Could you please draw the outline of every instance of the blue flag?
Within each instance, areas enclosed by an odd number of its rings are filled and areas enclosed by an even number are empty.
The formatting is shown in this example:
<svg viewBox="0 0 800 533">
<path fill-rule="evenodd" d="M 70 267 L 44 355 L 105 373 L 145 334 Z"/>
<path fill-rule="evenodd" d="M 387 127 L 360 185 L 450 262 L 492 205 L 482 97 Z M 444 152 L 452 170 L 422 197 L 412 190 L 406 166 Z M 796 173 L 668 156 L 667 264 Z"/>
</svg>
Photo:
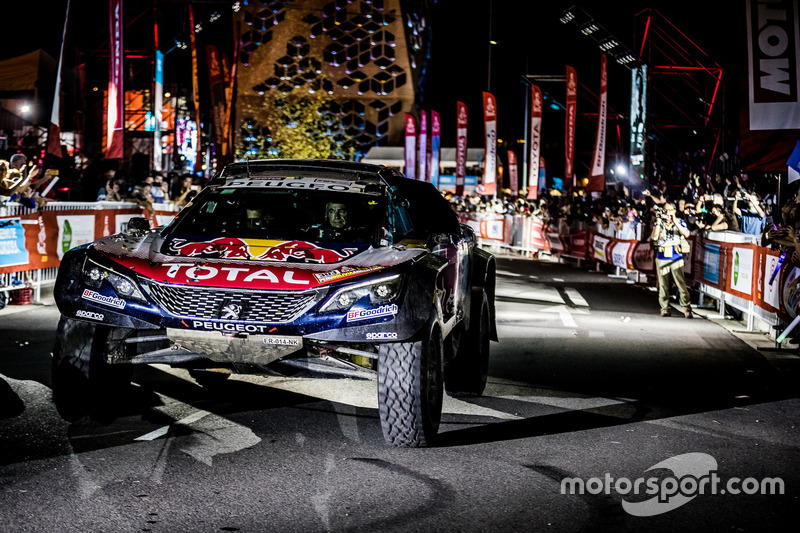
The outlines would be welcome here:
<svg viewBox="0 0 800 533">
<path fill-rule="evenodd" d="M 788 183 L 791 183 L 796 180 L 800 179 L 800 141 L 798 141 L 787 163 L 789 168 L 788 175 Z"/>
</svg>

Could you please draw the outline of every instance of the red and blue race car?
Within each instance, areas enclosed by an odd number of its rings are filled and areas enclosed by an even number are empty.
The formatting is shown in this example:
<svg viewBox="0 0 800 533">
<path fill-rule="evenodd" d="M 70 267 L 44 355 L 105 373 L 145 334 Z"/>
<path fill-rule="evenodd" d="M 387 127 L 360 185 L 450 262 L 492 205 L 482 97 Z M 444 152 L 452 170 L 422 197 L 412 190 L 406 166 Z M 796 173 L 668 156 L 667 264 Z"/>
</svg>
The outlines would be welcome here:
<svg viewBox="0 0 800 533">
<path fill-rule="evenodd" d="M 68 251 L 62 260 L 54 291 L 61 315 L 53 357 L 53 398 L 65 419 L 106 411 L 131 377 L 132 364 L 160 363 L 186 367 L 200 384 L 210 387 L 237 372 L 376 377 L 382 428 L 387 442 L 401 446 L 429 446 L 438 432 L 444 390 L 453 395 L 481 395 L 486 384 L 490 340 L 496 340 L 494 313 L 495 262 L 492 255 L 477 247 L 474 232 L 460 223 L 448 204 L 431 184 L 410 180 L 386 167 L 339 161 L 269 160 L 234 163 L 226 167 L 167 226 L 151 229 L 145 219 L 132 219 L 126 231 Z"/>
</svg>

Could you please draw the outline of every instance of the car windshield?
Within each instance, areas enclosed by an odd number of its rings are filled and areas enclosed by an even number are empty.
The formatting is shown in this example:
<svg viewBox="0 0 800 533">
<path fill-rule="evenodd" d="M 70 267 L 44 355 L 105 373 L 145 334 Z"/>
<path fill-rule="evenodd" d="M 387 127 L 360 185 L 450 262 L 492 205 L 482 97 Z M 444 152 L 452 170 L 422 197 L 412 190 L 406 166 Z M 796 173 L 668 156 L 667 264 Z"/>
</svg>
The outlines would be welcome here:
<svg viewBox="0 0 800 533">
<path fill-rule="evenodd" d="M 374 194 L 341 193 L 326 191 L 292 190 L 269 188 L 223 188 L 206 190 L 186 212 L 181 214 L 167 230 L 170 235 L 209 237 L 235 237 L 257 239 L 298 240 L 350 243 L 371 243 L 375 241 L 384 222 L 385 208 L 382 197 Z"/>
</svg>

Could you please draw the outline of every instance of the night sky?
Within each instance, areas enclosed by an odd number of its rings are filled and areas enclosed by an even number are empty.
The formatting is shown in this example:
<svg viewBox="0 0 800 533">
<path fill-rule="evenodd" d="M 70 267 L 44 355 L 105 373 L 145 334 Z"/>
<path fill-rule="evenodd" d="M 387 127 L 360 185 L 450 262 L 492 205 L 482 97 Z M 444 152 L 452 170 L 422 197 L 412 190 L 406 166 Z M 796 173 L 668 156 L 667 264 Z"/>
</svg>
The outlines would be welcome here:
<svg viewBox="0 0 800 533">
<path fill-rule="evenodd" d="M 496 0 L 438 0 L 433 6 L 431 56 L 424 87 L 418 101 L 423 109 L 437 109 L 443 120 L 443 146 L 455 146 L 455 108 L 457 99 L 466 102 L 471 110 L 469 146 L 483 146 L 481 91 L 488 89 L 489 7 L 491 1 L 491 38 L 499 43 L 492 47 L 491 88 L 498 101 L 500 138 L 512 141 L 524 137 L 524 98 L 528 90 L 521 81 L 522 75 L 563 75 L 567 63 L 577 68 L 579 81 L 595 93 L 599 85 L 599 50 L 595 42 L 581 34 L 574 25 L 564 25 L 559 22 L 560 13 L 576 2 L 558 0 L 540 1 Z M 744 31 L 744 0 L 702 1 L 674 0 L 657 8 L 665 17 L 731 72 L 735 72 L 737 43 L 741 42 Z M 5 28 L 0 34 L 0 59 L 15 56 L 41 47 L 57 58 L 62 30 L 66 0 L 27 0 L 22 2 L 5 2 L 3 7 Z M 582 2 L 583 8 L 625 45 L 634 50 L 634 16 L 653 3 L 632 0 L 615 0 L 611 2 Z M 107 11 L 103 0 L 72 0 L 73 16 L 79 17 L 79 30 L 68 35 L 68 45 L 107 46 Z M 626 116 L 629 111 L 629 71 L 609 60 L 609 110 Z M 182 2 L 159 2 L 162 13 L 171 13 L 161 30 L 162 40 L 185 29 L 184 17 L 185 7 Z M 153 35 L 146 30 L 126 33 L 126 48 L 146 47 Z M 564 85 L 550 84 L 541 87 L 557 101 L 563 102 Z M 201 19 L 211 10 L 220 7 L 197 3 L 196 16 Z M 187 51 L 168 55 L 168 61 L 189 63 Z M 579 114 L 594 111 L 579 97 Z M 578 135 L 592 137 L 588 122 L 583 132 L 579 123 Z M 141 9 L 141 3 L 126 3 L 126 12 L 132 8 Z M 543 137 L 548 138 L 547 115 L 543 124 Z M 224 26 L 212 31 L 224 34 Z"/>
</svg>

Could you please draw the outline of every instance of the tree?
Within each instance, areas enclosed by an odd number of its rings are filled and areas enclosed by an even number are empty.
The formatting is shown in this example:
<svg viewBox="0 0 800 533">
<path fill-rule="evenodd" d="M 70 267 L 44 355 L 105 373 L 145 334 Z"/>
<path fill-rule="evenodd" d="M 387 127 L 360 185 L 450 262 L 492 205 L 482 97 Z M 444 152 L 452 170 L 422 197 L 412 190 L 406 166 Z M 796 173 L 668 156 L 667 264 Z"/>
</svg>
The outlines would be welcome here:
<svg viewBox="0 0 800 533">
<path fill-rule="evenodd" d="M 237 149 L 237 158 L 342 159 L 354 159 L 356 152 L 355 142 L 345 133 L 338 106 L 332 97 L 323 91 L 312 92 L 296 90 L 285 93 L 274 91 L 268 93 L 252 115 L 254 119 L 245 122 Z"/>
</svg>

